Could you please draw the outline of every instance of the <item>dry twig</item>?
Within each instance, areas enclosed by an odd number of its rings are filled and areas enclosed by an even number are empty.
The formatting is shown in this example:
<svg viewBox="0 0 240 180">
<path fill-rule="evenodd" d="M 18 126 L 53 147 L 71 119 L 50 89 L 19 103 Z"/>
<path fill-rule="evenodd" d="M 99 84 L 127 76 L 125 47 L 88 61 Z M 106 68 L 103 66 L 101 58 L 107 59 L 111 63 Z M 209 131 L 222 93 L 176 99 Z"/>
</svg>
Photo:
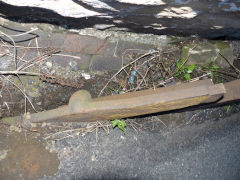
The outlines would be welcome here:
<svg viewBox="0 0 240 180">
<path fill-rule="evenodd" d="M 240 74 L 240 70 L 230 62 L 231 61 L 227 59 L 224 55 L 219 52 L 220 55 L 228 62 L 230 66 L 232 66 L 237 73 Z"/>
<path fill-rule="evenodd" d="M 113 75 L 103 88 L 100 92 L 98 96 L 98 97 L 102 95 L 103 92 L 111 81 L 123 70 L 129 66 L 133 64 L 138 61 L 144 57 L 157 53 L 159 52 L 157 51 L 153 51 L 153 52 L 151 51 L 149 52 L 148 52 L 135 59 L 135 60 L 124 66 L 116 73 Z"/>
</svg>

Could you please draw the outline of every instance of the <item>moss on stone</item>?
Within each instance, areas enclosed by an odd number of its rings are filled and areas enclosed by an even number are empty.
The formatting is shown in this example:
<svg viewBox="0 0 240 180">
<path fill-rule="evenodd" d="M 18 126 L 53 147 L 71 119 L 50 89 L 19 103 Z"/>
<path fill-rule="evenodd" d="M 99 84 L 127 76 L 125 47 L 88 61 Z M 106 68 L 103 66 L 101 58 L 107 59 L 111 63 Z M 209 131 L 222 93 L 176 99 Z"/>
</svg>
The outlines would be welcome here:
<svg viewBox="0 0 240 180">
<path fill-rule="evenodd" d="M 182 49 L 181 55 L 181 59 L 186 59 L 188 56 L 190 48 L 189 46 L 184 46 Z"/>
<path fill-rule="evenodd" d="M 229 48 L 230 48 L 230 47 L 229 43 L 225 42 L 218 42 L 215 44 L 217 48 L 221 51 L 224 49 Z"/>
<path fill-rule="evenodd" d="M 2 120 L 3 122 L 11 125 L 15 123 L 15 121 L 14 117 L 5 117 L 7 118 L 2 118 Z"/>
</svg>

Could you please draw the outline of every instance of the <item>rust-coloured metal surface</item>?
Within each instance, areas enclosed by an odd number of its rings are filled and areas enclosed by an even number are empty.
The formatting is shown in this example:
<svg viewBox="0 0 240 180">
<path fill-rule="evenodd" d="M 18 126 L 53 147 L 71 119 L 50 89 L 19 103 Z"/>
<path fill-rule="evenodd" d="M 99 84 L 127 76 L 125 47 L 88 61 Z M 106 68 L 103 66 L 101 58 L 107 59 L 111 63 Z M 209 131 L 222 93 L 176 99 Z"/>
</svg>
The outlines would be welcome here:
<svg viewBox="0 0 240 180">
<path fill-rule="evenodd" d="M 23 120 L 26 122 L 36 123 L 37 122 L 75 122 L 73 121 L 85 122 L 107 120 L 118 118 L 130 117 L 158 112 L 160 112 L 183 108 L 191 106 L 209 103 L 213 103 L 217 105 L 240 100 L 240 80 L 236 80 L 223 84 L 214 85 L 211 80 L 202 80 L 194 82 L 181 84 L 170 87 L 161 88 L 153 90 L 153 89 L 146 90 L 117 95 L 101 97 L 92 99 L 88 91 L 81 90 L 73 94 L 70 99 L 68 105 L 62 106 L 56 109 L 51 110 L 19 117 L 14 117 L 12 121 L 18 122 Z"/>
<path fill-rule="evenodd" d="M 223 84 L 214 85 L 211 80 L 203 80 L 189 83 L 184 83 L 170 87 L 159 88 L 154 90 L 153 89 L 117 95 L 103 97 L 92 99 L 90 94 L 86 91 L 82 90 L 73 94 L 69 101 L 69 104 L 55 109 L 43 112 L 31 114 L 24 117 L 16 117 L 15 119 L 23 118 L 29 122 L 67 122 L 80 121 L 84 122 L 108 120 L 119 118 L 131 117 L 141 115 L 178 109 L 201 104 L 206 103 L 215 102 L 222 98 L 226 91 Z"/>
<path fill-rule="evenodd" d="M 231 102 L 240 100 L 240 80 L 235 80 L 225 83 L 224 84 L 225 90 L 226 88 L 226 93 L 225 93 L 223 98 L 216 103 L 221 104 L 222 104 Z"/>
</svg>

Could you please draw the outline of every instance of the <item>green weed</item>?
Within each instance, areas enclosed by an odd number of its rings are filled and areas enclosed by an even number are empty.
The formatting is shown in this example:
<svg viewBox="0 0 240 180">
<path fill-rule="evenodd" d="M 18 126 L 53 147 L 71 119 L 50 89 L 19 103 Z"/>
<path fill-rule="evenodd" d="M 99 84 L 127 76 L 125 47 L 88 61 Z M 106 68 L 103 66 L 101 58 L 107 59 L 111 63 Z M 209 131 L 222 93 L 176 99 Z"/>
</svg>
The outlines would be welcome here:
<svg viewBox="0 0 240 180">
<path fill-rule="evenodd" d="M 227 105 L 229 106 L 224 106 L 224 107 L 228 113 L 230 111 L 231 105 Z"/>
<path fill-rule="evenodd" d="M 218 71 L 220 70 L 220 67 L 217 65 L 216 64 L 214 58 L 211 58 L 211 62 L 207 64 L 202 66 L 201 69 L 203 72 L 211 73 L 210 74 L 211 79 L 214 79 L 215 78 L 217 82 L 217 83 L 221 83 L 222 82 L 222 78 L 221 80 L 220 75 Z"/>
<path fill-rule="evenodd" d="M 230 111 L 232 107 L 238 105 L 236 103 L 232 103 L 229 105 L 224 106 L 224 107 L 228 113 Z"/>
<path fill-rule="evenodd" d="M 183 78 L 188 81 L 192 79 L 193 74 L 197 72 L 202 72 L 209 73 L 212 80 L 213 78 L 215 79 L 217 83 L 221 83 L 222 81 L 221 77 L 219 73 L 220 67 L 217 65 L 216 65 L 214 57 L 212 57 L 210 63 L 203 65 L 194 64 L 188 65 L 184 65 L 185 61 L 186 60 L 182 59 L 179 61 L 177 63 L 178 72 L 175 73 L 174 76 L 180 78 L 180 79 Z"/>
<path fill-rule="evenodd" d="M 126 126 L 127 126 L 125 121 L 121 119 L 116 119 L 112 121 L 112 127 L 115 128 L 116 126 L 120 129 L 125 133 L 126 132 L 126 128 L 125 130 Z"/>
<path fill-rule="evenodd" d="M 185 80 L 189 80 L 191 79 L 191 75 L 196 69 L 197 67 L 198 69 L 198 65 L 194 64 L 190 65 L 185 65 L 185 63 L 184 65 L 185 61 L 186 60 L 182 59 L 178 62 L 177 61 L 178 72 L 174 74 L 175 77 L 179 77 L 183 75 L 183 78 L 184 76 Z"/>
</svg>

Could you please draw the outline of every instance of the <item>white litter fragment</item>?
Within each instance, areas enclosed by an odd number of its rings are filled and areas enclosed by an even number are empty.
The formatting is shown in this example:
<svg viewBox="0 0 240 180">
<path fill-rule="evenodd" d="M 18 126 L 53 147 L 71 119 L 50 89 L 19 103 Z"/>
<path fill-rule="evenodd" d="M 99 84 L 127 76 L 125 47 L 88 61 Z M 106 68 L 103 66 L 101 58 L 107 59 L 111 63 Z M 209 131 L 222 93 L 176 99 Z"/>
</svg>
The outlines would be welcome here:
<svg viewBox="0 0 240 180">
<path fill-rule="evenodd" d="M 91 75 L 87 73 L 81 73 L 82 76 L 87 80 L 91 78 Z"/>
</svg>

